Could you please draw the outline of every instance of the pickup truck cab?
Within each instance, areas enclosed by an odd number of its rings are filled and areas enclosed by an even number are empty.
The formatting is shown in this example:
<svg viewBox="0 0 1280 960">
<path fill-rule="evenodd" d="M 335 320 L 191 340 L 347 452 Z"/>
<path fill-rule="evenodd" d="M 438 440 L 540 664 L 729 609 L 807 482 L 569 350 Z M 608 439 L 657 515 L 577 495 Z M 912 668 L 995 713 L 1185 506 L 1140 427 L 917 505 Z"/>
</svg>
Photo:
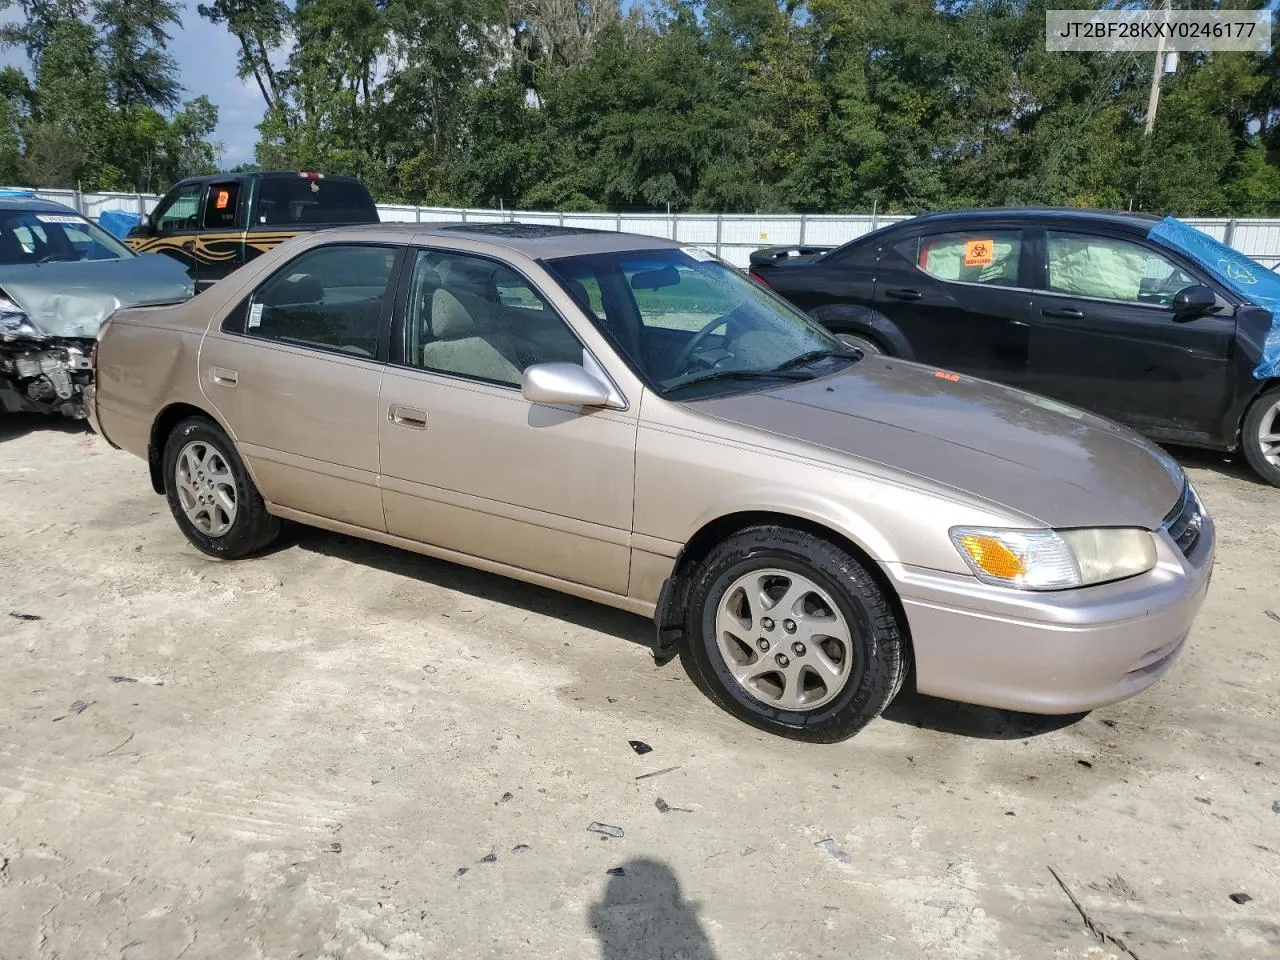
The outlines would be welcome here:
<svg viewBox="0 0 1280 960">
<path fill-rule="evenodd" d="M 126 242 L 137 252 L 163 253 L 185 264 L 198 292 L 250 260 L 300 233 L 345 224 L 378 223 L 378 212 L 368 189 L 354 178 L 306 172 L 257 172 L 196 177 L 179 182 L 163 197 L 157 207 L 129 235 Z"/>
</svg>

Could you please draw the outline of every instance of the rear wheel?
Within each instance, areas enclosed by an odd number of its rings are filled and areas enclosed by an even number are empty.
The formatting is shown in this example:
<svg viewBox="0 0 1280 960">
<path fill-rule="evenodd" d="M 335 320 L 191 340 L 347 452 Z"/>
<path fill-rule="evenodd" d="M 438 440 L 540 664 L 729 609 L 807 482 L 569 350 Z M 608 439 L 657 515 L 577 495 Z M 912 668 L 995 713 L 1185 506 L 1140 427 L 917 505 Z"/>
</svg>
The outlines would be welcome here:
<svg viewBox="0 0 1280 960">
<path fill-rule="evenodd" d="M 885 353 L 884 349 L 876 342 L 868 338 L 856 334 L 846 333 L 836 333 L 836 337 L 845 345 L 860 351 L 865 355 L 880 355 Z"/>
<path fill-rule="evenodd" d="M 213 422 L 202 417 L 192 417 L 178 424 L 168 438 L 164 452 L 164 470 L 166 494 L 171 511 L 180 529 L 195 547 L 208 555 L 223 559 L 237 559 L 261 549 L 274 540 L 280 531 L 280 521 L 267 512 L 263 500 L 226 434 Z"/>
<path fill-rule="evenodd" d="M 1241 443 L 1246 459 L 1258 475 L 1272 485 L 1280 486 L 1280 388 L 1273 388 L 1260 395 L 1249 408 L 1242 425 Z"/>
<path fill-rule="evenodd" d="M 862 564 L 839 547 L 814 535 L 781 526 L 759 526 L 742 531 L 717 546 L 693 573 L 685 627 L 686 651 L 694 677 L 716 702 L 738 718 L 777 735 L 817 742 L 833 742 L 849 738 L 877 716 L 899 691 L 908 670 L 908 650 L 886 596 Z"/>
</svg>

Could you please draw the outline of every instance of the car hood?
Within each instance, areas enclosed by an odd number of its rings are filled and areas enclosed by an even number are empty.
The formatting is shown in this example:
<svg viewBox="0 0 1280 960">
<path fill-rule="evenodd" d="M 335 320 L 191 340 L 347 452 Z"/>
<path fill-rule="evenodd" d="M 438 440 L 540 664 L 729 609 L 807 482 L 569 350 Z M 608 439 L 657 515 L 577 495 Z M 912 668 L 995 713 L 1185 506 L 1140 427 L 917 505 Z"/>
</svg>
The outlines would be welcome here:
<svg viewBox="0 0 1280 960">
<path fill-rule="evenodd" d="M 184 300 L 194 295 L 193 285 L 183 265 L 163 255 L 146 254 L 122 259 L 0 266 L 0 290 L 23 310 L 31 325 L 44 335 L 74 338 L 94 338 L 106 318 L 121 307 Z"/>
<path fill-rule="evenodd" d="M 1183 493 L 1184 471 L 1165 453 L 1127 428 L 1052 400 L 1015 389 L 895 359 L 866 357 L 840 374 L 764 391 L 699 401 L 690 405 L 717 418 L 799 440 L 940 484 L 1012 510 L 1050 527 L 1135 526 L 1157 529 Z"/>
</svg>

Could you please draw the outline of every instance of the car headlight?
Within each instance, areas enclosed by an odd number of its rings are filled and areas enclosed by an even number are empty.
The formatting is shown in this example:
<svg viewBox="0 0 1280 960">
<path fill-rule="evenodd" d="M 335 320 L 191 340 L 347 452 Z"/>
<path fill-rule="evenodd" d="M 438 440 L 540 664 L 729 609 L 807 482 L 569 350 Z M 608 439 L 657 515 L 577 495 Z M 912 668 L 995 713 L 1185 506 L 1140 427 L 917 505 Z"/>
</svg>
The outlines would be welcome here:
<svg viewBox="0 0 1280 960">
<path fill-rule="evenodd" d="M 1153 569 L 1157 561 L 1154 539 L 1148 530 L 1133 528 L 1109 528 L 1058 530 L 1038 529 L 1000 529 L 957 527 L 950 531 L 952 540 L 978 579 L 988 583 L 1028 590 L 1059 590 L 1098 584 L 1138 575 Z"/>
<path fill-rule="evenodd" d="M 18 305 L 8 298 L 0 296 L 0 341 L 11 341 L 17 339 L 38 338 L 42 335 L 29 321 L 24 311 Z"/>
</svg>

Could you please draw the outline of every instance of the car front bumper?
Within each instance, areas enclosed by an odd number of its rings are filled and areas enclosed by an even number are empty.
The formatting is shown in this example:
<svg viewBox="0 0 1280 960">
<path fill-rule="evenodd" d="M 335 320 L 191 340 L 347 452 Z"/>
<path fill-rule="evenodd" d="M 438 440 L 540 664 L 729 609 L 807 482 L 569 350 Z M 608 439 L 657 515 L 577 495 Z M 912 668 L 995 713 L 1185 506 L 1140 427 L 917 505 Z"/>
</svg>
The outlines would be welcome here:
<svg viewBox="0 0 1280 960">
<path fill-rule="evenodd" d="M 1214 560 L 1215 532 L 1212 520 L 1205 514 L 1199 539 L 1186 557 L 1166 531 L 1156 533 L 1158 566 L 1140 577 L 1081 589 L 1050 592 L 1032 592 L 989 586 L 973 578 L 895 564 L 883 565 L 899 593 L 911 632 L 919 693 L 970 703 L 1042 714 L 1065 714 L 1085 711 L 1133 696 L 1152 684 L 1169 668 L 1180 653 L 1207 592 Z"/>
</svg>

